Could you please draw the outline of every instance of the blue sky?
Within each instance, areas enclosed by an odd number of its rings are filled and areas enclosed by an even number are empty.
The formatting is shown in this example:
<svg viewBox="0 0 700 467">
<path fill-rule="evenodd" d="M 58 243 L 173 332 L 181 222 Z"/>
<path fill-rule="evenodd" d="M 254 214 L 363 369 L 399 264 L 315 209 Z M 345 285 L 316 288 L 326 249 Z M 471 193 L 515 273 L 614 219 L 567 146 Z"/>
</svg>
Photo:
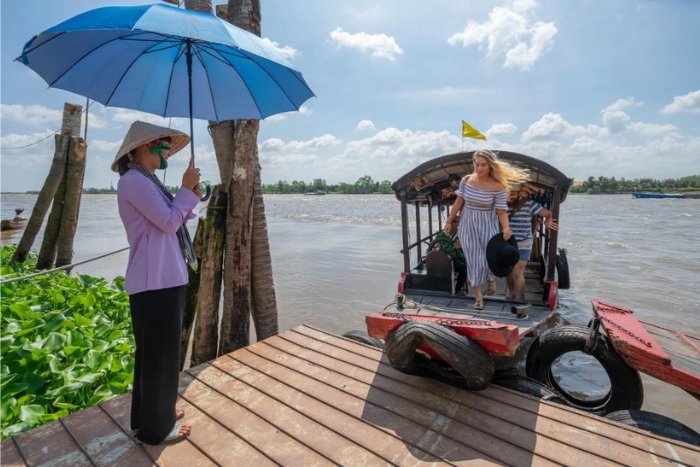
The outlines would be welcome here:
<svg viewBox="0 0 700 467">
<path fill-rule="evenodd" d="M 273 116 L 262 122 L 258 140 L 264 183 L 324 178 L 329 182 L 353 182 L 363 175 L 394 181 L 420 162 L 452 152 L 484 148 L 518 151 L 548 161 L 577 181 L 591 175 L 666 178 L 700 173 L 700 2 L 689 0 L 582 0 L 568 3 L 559 0 L 467 1 L 356 0 L 351 2 L 303 0 L 262 0 L 262 36 L 273 42 L 301 71 L 317 97 L 308 100 L 299 112 Z M 84 97 L 51 88 L 29 69 L 14 60 L 30 37 L 76 14 L 99 6 L 153 3 L 135 0 L 73 0 L 67 3 L 50 0 L 3 0 L 1 6 L 1 190 L 23 191 L 41 188 L 53 156 L 53 138 L 24 149 L 11 149 L 37 141 L 58 130 L 64 101 L 85 105 Z M 170 121 L 131 111 L 94 105 L 90 110 L 86 187 L 106 187 L 118 180 L 108 167 L 130 123 L 137 118 L 168 125 Z M 195 122 L 195 149 L 204 179 L 220 180 L 205 122 Z M 165 183 L 178 183 L 187 160 L 184 152 L 172 159 Z M 460 138 L 462 118 L 487 135 L 487 141 Z M 173 126 L 187 132 L 188 122 L 173 118 Z"/>
</svg>

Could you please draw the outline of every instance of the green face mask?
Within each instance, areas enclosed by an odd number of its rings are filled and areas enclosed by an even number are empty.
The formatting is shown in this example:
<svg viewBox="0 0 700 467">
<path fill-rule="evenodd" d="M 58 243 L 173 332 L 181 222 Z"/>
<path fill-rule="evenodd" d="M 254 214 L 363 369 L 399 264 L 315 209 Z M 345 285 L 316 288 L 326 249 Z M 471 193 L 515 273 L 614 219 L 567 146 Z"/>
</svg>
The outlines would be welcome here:
<svg viewBox="0 0 700 467">
<path fill-rule="evenodd" d="M 170 151 L 170 145 L 162 141 L 161 141 L 156 145 L 148 148 L 150 153 L 158 153 L 160 160 L 160 165 L 158 169 L 163 170 L 167 169 L 168 163 L 166 159 L 162 156 L 161 151 L 164 150 Z"/>
</svg>

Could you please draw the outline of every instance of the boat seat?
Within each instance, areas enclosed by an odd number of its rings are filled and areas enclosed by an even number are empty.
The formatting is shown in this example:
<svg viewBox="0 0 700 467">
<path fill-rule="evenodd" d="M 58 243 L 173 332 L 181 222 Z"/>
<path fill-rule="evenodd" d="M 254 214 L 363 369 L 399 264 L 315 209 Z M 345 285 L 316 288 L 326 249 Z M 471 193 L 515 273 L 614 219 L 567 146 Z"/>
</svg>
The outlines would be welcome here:
<svg viewBox="0 0 700 467">
<path fill-rule="evenodd" d="M 455 285 L 453 265 L 451 257 L 446 252 L 438 250 L 432 250 L 426 256 L 426 274 L 437 289 L 441 291 L 448 291 L 454 294 L 454 289 Z"/>
</svg>

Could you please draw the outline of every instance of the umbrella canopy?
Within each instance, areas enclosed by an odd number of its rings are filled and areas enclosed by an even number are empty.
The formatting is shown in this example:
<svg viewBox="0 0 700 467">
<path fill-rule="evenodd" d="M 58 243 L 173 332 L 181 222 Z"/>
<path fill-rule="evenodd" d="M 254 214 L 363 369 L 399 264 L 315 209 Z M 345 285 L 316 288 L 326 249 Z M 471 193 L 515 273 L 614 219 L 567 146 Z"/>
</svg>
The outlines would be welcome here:
<svg viewBox="0 0 700 467">
<path fill-rule="evenodd" d="M 172 6 L 158 4 L 126 7 L 105 7 L 85 12 L 41 33 L 26 44 L 19 60 L 36 72 L 51 86 L 79 94 L 106 105 L 142 111 L 166 117 L 190 117 L 219 121 L 235 119 L 261 119 L 277 113 L 296 110 L 313 95 L 299 71 L 269 43 L 210 14 L 181 9 Z"/>
</svg>

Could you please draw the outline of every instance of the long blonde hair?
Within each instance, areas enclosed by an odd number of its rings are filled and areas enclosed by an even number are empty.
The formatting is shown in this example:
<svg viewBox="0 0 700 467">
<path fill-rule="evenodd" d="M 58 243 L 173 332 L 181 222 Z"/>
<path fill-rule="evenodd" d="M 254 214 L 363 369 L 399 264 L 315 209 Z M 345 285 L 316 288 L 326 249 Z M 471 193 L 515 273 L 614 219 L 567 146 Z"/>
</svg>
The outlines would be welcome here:
<svg viewBox="0 0 700 467">
<path fill-rule="evenodd" d="M 473 156 L 473 161 L 478 157 L 482 157 L 487 160 L 490 168 L 489 175 L 501 184 L 506 189 L 506 195 L 509 194 L 511 185 L 523 183 L 529 180 L 530 175 L 527 170 L 516 167 L 505 161 L 499 159 L 495 152 L 488 150 L 477 150 Z"/>
</svg>

